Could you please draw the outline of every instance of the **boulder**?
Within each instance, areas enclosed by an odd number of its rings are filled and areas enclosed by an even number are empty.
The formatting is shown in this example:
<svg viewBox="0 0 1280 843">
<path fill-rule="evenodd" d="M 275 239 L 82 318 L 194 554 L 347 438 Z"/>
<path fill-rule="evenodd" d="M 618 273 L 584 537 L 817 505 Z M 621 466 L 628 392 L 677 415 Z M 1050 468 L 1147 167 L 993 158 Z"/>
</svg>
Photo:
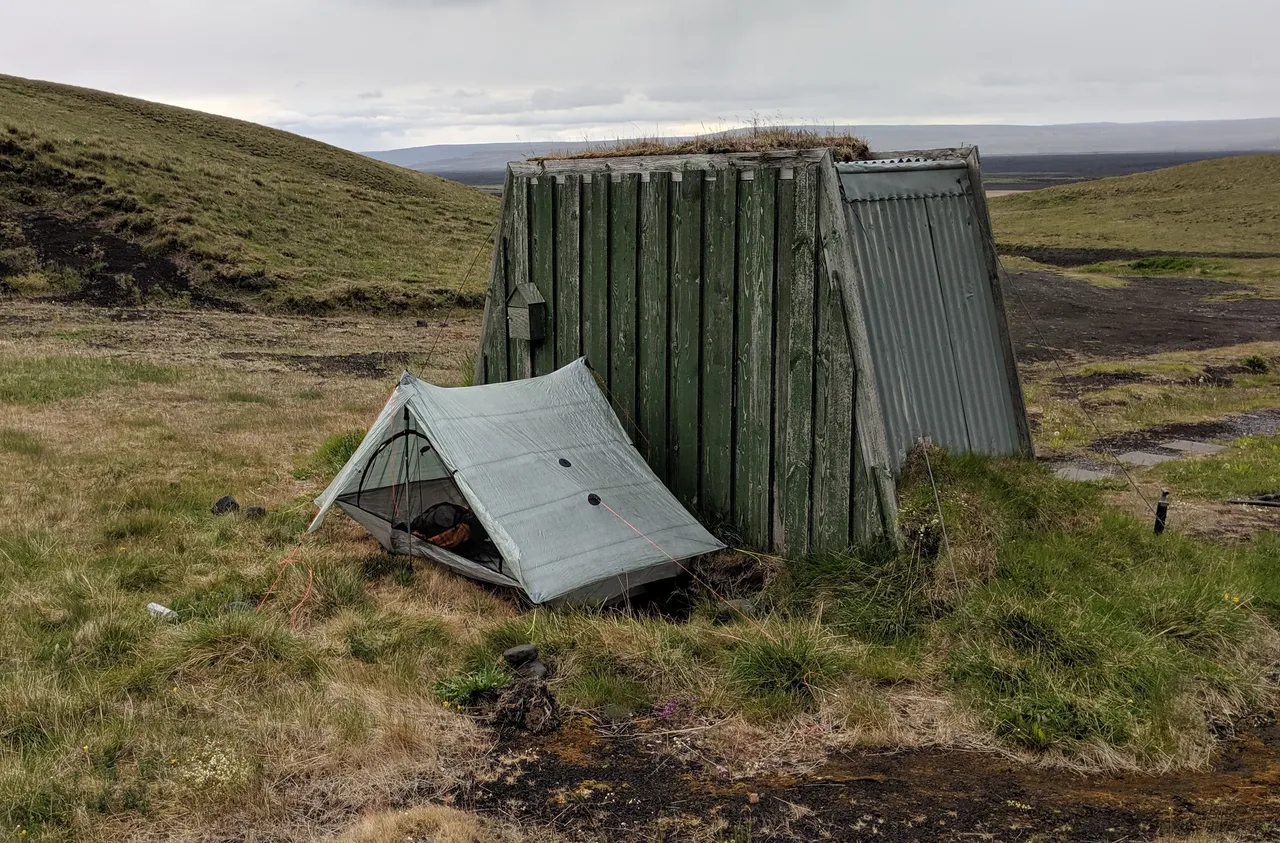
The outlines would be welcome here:
<svg viewBox="0 0 1280 843">
<path fill-rule="evenodd" d="M 239 510 L 240 506 L 236 499 L 230 495 L 225 495 L 216 501 L 210 510 L 212 514 L 219 516 L 234 512 Z"/>
<path fill-rule="evenodd" d="M 537 659 L 539 654 L 536 646 L 531 644 L 522 644 L 510 648 L 503 652 L 502 657 L 505 663 L 512 668 L 518 668 L 525 663 L 533 661 Z"/>
<path fill-rule="evenodd" d="M 516 674 L 523 679 L 534 679 L 541 680 L 546 679 L 549 674 L 549 669 L 541 660 L 535 659 L 518 666 L 515 670 Z"/>
</svg>

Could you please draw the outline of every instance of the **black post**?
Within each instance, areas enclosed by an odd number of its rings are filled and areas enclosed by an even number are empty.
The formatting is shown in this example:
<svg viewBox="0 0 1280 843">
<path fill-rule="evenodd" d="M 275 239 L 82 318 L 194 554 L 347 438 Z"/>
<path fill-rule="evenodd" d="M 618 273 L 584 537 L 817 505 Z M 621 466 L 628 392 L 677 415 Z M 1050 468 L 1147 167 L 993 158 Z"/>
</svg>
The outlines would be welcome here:
<svg viewBox="0 0 1280 843">
<path fill-rule="evenodd" d="M 1154 533 L 1158 535 L 1163 533 L 1165 529 L 1167 521 L 1168 501 L 1168 489 L 1162 489 L 1160 498 L 1156 508 L 1154 528 Z"/>
</svg>

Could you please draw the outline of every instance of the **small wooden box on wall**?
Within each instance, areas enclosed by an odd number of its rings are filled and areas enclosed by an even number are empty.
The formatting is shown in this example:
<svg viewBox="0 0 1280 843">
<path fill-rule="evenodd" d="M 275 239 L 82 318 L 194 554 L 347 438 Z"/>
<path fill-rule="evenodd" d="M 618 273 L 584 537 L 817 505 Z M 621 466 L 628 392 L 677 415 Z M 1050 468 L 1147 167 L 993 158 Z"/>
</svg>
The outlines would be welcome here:
<svg viewBox="0 0 1280 843">
<path fill-rule="evenodd" d="M 508 334 L 510 338 L 534 342 L 543 340 L 546 336 L 546 324 L 547 316 L 545 299 L 533 283 L 521 283 L 516 285 L 506 301 L 507 312 Z"/>
</svg>

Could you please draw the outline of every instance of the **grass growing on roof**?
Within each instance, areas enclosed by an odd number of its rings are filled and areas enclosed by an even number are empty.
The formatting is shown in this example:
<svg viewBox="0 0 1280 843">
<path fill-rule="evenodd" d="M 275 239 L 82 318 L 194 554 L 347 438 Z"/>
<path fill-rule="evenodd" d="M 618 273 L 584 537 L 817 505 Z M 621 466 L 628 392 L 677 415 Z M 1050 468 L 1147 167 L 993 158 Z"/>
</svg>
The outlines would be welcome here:
<svg viewBox="0 0 1280 843">
<path fill-rule="evenodd" d="M 830 148 L 836 161 L 854 161 L 868 159 L 871 153 L 864 139 L 849 134 L 827 135 L 818 130 L 756 123 L 748 127 L 683 139 L 651 138 L 596 145 L 583 149 L 542 156 L 531 160 L 555 160 L 674 155 L 695 155 L 783 151 L 822 148 Z"/>
</svg>

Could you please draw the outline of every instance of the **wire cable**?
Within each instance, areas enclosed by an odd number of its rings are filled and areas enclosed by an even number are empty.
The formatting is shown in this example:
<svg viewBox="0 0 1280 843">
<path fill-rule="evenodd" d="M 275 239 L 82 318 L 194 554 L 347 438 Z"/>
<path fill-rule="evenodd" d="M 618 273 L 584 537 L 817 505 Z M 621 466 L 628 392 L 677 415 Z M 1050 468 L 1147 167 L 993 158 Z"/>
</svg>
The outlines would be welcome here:
<svg viewBox="0 0 1280 843">
<path fill-rule="evenodd" d="M 1057 352 L 1061 350 L 1048 344 L 1030 309 L 1025 302 L 1016 286 L 1008 284 L 1003 285 L 1013 290 L 1014 295 L 1032 327 L 1042 347 Z M 1125 465 L 1116 454 L 1107 452 L 1117 465 L 1135 493 L 1153 515 L 1157 512 L 1155 507 L 1142 491 Z M 1099 439 L 1103 438 L 1103 432 L 1085 406 L 1078 392 L 1073 397 L 1082 414 L 1094 430 Z M 1063 379 L 1069 377 L 1057 357 L 1049 357 L 1051 361 Z M 997 262 L 1002 275 L 1008 279 L 1008 274 L 997 254 Z"/>
</svg>

